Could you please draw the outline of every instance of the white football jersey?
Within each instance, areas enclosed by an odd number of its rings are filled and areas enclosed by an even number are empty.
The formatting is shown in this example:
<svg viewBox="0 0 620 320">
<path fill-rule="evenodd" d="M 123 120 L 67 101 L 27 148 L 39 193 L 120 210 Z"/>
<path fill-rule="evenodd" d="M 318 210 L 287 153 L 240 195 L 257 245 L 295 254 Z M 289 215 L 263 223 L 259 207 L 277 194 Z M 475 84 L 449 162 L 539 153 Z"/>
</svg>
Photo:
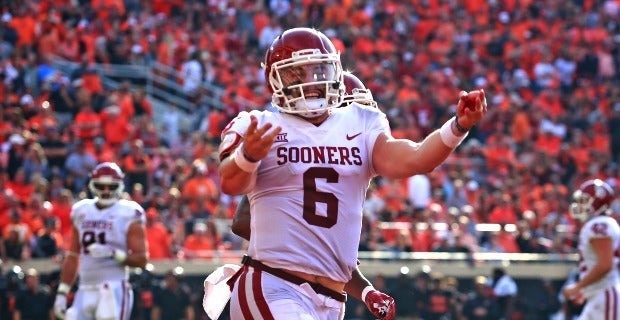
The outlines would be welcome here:
<svg viewBox="0 0 620 320">
<path fill-rule="evenodd" d="M 323 276 L 346 283 L 356 267 L 362 220 L 362 206 L 370 180 L 375 174 L 371 164 L 374 144 L 379 134 L 390 132 L 386 116 L 379 109 L 353 104 L 346 108 L 332 109 L 330 117 L 318 126 L 300 118 L 289 114 L 265 111 L 243 112 L 227 126 L 222 136 L 235 132 L 243 137 L 249 123 L 249 114 L 257 117 L 259 127 L 269 122 L 282 128 L 268 154 L 258 169 L 256 183 L 248 195 L 251 207 L 251 236 L 248 252 L 252 257 L 274 267 Z"/>
<path fill-rule="evenodd" d="M 137 202 L 121 199 L 111 206 L 103 209 L 97 208 L 95 199 L 83 199 L 72 206 L 71 217 L 73 225 L 78 229 L 80 240 L 80 254 L 79 275 L 81 284 L 97 284 L 107 281 L 128 280 L 128 268 L 111 258 L 105 259 L 99 259 L 91 257 L 86 250 L 87 246 L 96 242 L 109 245 L 115 248 L 127 251 L 127 234 L 130 224 L 137 221 L 145 224 L 145 216 L 143 208 Z"/>
<path fill-rule="evenodd" d="M 579 265 L 580 279 L 583 279 L 591 270 L 597 262 L 597 257 L 590 243 L 590 239 L 610 237 L 612 241 L 612 245 L 614 249 L 614 260 L 612 269 L 600 280 L 584 288 L 583 291 L 587 298 L 591 298 L 596 294 L 618 284 L 620 279 L 618 265 L 620 258 L 616 255 L 620 249 L 620 228 L 618 224 L 612 217 L 606 216 L 596 216 L 587 221 L 582 228 L 580 232 L 578 246 L 580 257 Z"/>
</svg>

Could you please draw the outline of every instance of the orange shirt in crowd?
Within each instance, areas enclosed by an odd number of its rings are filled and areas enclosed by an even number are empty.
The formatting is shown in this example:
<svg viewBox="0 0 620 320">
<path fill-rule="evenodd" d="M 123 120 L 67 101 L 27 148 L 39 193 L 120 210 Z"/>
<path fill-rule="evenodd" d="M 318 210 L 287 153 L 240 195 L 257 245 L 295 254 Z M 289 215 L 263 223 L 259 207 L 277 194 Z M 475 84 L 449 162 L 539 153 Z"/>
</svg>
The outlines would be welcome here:
<svg viewBox="0 0 620 320">
<path fill-rule="evenodd" d="M 324 21 L 325 25 L 341 25 L 347 22 L 347 17 L 348 17 L 347 13 L 350 7 L 345 5 L 344 2 L 352 2 L 347 0 L 344 0 L 339 2 L 341 3 L 335 2 L 327 6 L 324 13 Z"/>
<path fill-rule="evenodd" d="M 172 239 L 165 226 L 161 222 L 157 221 L 149 222 L 147 220 L 146 229 L 146 237 L 148 244 L 149 255 L 149 259 L 155 260 L 160 259 L 165 259 L 172 258 L 172 253 L 170 249 L 170 246 L 172 242 Z M 147 215 L 148 219 L 152 219 L 157 216 L 157 213 L 149 213 L 149 210 L 156 210 L 150 207 L 147 211 Z"/>
<path fill-rule="evenodd" d="M 112 13 L 115 12 L 119 16 L 124 16 L 125 12 L 124 0 L 91 0 L 91 7 L 93 8 L 99 19 L 103 21 L 107 21 Z"/>
<path fill-rule="evenodd" d="M 572 155 L 577 167 L 579 172 L 585 172 L 589 166 L 591 158 L 590 155 L 590 147 L 586 146 L 570 146 L 569 151 Z"/>
<path fill-rule="evenodd" d="M 135 113 L 132 96 L 128 94 L 120 96 L 119 97 L 118 106 L 120 107 L 121 113 L 121 117 L 124 119 L 131 119 Z"/>
<path fill-rule="evenodd" d="M 27 123 L 28 128 L 37 129 L 41 129 L 44 127 L 57 127 L 58 124 L 56 119 L 53 114 L 49 114 L 45 113 L 41 110 L 39 113 L 33 116 L 28 120 L 28 125 Z"/>
<path fill-rule="evenodd" d="M 21 200 L 25 202 L 29 200 L 31 196 L 34 191 L 34 185 L 27 183 L 19 183 L 15 181 L 9 181 L 5 184 L 7 188 L 12 190 L 15 195 Z"/>
<path fill-rule="evenodd" d="M 59 201 L 54 201 L 52 207 L 52 212 L 53 216 L 57 217 L 60 225 L 59 226 L 61 234 L 66 235 L 71 235 L 72 223 L 70 216 L 71 210 L 72 208 L 71 203 L 67 202 Z"/>
<path fill-rule="evenodd" d="M 116 113 L 112 112 L 106 112 L 105 110 L 101 112 L 103 134 L 107 143 L 113 146 L 118 146 L 125 142 L 128 138 L 131 132 L 131 127 L 130 122 L 125 119 L 127 119 Z"/>
<path fill-rule="evenodd" d="M 514 207 L 510 205 L 497 205 L 491 212 L 488 219 L 489 223 L 508 224 L 517 224 L 517 216 Z"/>
<path fill-rule="evenodd" d="M 543 133 L 538 136 L 536 143 L 536 148 L 549 154 L 552 156 L 556 156 L 560 151 L 562 139 L 550 133 Z"/>
<path fill-rule="evenodd" d="M 510 232 L 500 231 L 498 235 L 497 236 L 497 242 L 504 250 L 504 252 L 509 253 L 518 253 L 521 251 L 520 250 L 514 236 Z"/>
<path fill-rule="evenodd" d="M 90 139 L 94 138 L 100 134 L 101 126 L 101 117 L 96 113 L 92 112 L 92 110 L 87 111 L 80 111 L 76 116 L 74 122 L 76 130 L 76 134 L 79 138 L 86 139 Z"/>
<path fill-rule="evenodd" d="M 212 241 L 208 236 L 204 235 L 199 236 L 194 234 L 190 234 L 186 239 L 183 245 L 187 255 L 191 258 L 196 258 L 209 259 L 214 257 L 214 251 L 215 247 Z"/>
<path fill-rule="evenodd" d="M 532 132 L 531 124 L 530 123 L 529 116 L 527 112 L 523 110 L 520 110 L 516 112 L 512 122 L 512 137 L 516 143 L 521 143 L 530 139 Z"/>
<path fill-rule="evenodd" d="M 103 85 L 101 79 L 96 73 L 92 72 L 87 72 L 82 76 L 82 80 L 83 82 L 82 87 L 87 91 L 92 94 L 102 94 L 104 91 Z"/>
<path fill-rule="evenodd" d="M 431 248 L 432 244 L 431 233 L 426 230 L 422 230 L 415 232 L 411 233 L 412 251 L 415 252 L 429 252 L 433 250 Z"/>
<path fill-rule="evenodd" d="M 216 204 L 212 201 L 212 197 L 216 196 L 218 192 L 217 188 L 213 180 L 205 176 L 197 176 L 189 179 L 183 187 L 182 193 L 185 198 L 189 201 L 188 206 L 191 212 L 199 212 L 201 207 L 207 210 L 212 214 L 215 213 L 216 208 Z"/>
<path fill-rule="evenodd" d="M 148 168 L 152 167 L 151 166 L 151 161 L 152 161 L 148 155 L 142 155 L 140 159 L 145 163 L 139 164 L 136 163 L 137 160 L 133 154 L 129 154 L 122 160 L 123 166 L 122 166 L 126 173 L 129 172 L 135 171 L 138 166 L 144 166 Z"/>
<path fill-rule="evenodd" d="M 98 162 L 117 162 L 120 153 L 118 152 L 108 144 L 104 143 L 101 147 L 97 148 L 98 147 L 93 147 L 93 150 L 89 151 L 97 161 Z"/>
<path fill-rule="evenodd" d="M 32 46 L 34 43 L 36 31 L 36 21 L 31 15 L 27 14 L 28 15 L 19 17 L 19 16 L 15 17 L 10 21 L 10 25 L 17 31 L 18 35 L 18 40 L 16 44 L 18 46 Z"/>
<path fill-rule="evenodd" d="M 22 215 L 22 219 L 23 223 L 27 224 L 33 234 L 37 234 L 38 232 L 44 228 L 44 220 L 42 216 L 40 215 L 35 215 L 31 210 L 27 209 L 25 209 Z"/>
<path fill-rule="evenodd" d="M 59 48 L 61 42 L 59 36 L 57 32 L 52 30 L 45 33 L 41 36 L 37 42 L 37 49 L 39 53 L 43 56 L 56 55 Z"/>
<path fill-rule="evenodd" d="M 269 25 L 270 21 L 269 17 L 264 10 L 263 10 L 256 12 L 253 17 L 253 20 L 255 28 L 255 35 L 258 39 L 260 36 L 260 34 L 262 30 L 265 26 Z"/>
</svg>

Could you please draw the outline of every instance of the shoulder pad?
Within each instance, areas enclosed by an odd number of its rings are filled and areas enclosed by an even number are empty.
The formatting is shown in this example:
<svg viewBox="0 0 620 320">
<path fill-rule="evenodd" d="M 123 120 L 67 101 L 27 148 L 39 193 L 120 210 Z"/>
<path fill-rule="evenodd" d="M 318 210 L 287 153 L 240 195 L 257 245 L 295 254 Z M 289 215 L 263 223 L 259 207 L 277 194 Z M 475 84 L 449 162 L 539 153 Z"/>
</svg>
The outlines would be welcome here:
<svg viewBox="0 0 620 320">
<path fill-rule="evenodd" d="M 231 120 L 228 124 L 223 130 L 221 135 L 222 139 L 227 135 L 231 133 L 235 133 L 241 136 L 245 133 L 250 123 L 250 113 L 245 111 L 241 111 L 233 120 Z"/>
</svg>

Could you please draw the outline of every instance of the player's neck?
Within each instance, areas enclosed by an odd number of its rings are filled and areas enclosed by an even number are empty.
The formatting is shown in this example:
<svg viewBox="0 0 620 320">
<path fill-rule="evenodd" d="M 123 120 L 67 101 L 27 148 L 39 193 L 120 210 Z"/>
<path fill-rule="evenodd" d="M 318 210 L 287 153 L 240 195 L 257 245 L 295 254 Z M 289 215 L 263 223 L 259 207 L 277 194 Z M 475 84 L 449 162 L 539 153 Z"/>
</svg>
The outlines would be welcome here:
<svg viewBox="0 0 620 320">
<path fill-rule="evenodd" d="M 98 202 L 95 204 L 96 206 L 99 210 L 103 210 L 108 208 L 112 206 L 113 205 L 115 204 L 113 203 L 109 204 L 105 204 L 105 205 Z"/>
</svg>

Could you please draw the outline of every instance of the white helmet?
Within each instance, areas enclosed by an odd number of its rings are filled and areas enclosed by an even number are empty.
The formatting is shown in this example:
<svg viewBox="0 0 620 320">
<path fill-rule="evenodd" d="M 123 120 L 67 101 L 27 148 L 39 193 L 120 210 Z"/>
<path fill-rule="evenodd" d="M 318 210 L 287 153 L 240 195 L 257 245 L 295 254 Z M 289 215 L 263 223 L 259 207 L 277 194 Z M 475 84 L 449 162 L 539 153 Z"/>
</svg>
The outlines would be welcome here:
<svg viewBox="0 0 620 320">
<path fill-rule="evenodd" d="M 124 190 L 124 175 L 118 164 L 111 162 L 103 162 L 96 166 L 90 174 L 89 189 L 96 198 L 98 203 L 105 206 L 108 206 L 116 202 L 121 196 Z"/>
</svg>

